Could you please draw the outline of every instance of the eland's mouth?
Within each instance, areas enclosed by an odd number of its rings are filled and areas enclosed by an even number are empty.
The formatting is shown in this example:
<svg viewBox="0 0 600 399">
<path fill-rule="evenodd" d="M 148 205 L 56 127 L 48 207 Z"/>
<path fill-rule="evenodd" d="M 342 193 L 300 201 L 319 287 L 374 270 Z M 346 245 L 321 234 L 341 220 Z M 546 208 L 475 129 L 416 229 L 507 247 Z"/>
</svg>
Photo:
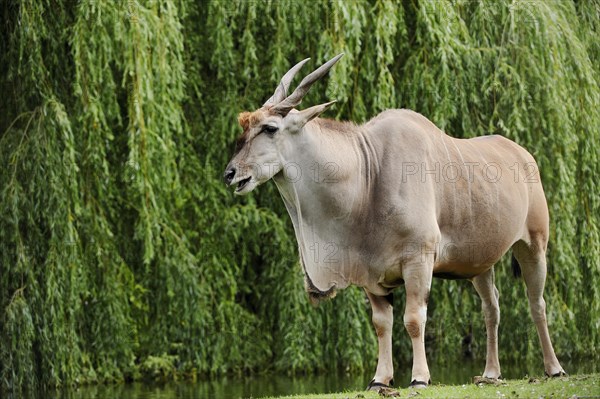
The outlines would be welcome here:
<svg viewBox="0 0 600 399">
<path fill-rule="evenodd" d="M 251 176 L 248 177 L 239 181 L 237 187 L 235 191 L 238 192 L 242 191 L 247 184 L 251 181 Z"/>
</svg>

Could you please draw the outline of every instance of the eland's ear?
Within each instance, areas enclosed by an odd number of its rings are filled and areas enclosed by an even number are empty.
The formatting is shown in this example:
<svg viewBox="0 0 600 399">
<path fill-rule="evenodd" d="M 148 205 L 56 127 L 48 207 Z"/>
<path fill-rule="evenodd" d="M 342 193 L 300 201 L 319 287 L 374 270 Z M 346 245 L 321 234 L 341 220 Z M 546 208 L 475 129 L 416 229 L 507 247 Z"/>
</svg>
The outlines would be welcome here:
<svg viewBox="0 0 600 399">
<path fill-rule="evenodd" d="M 288 114 L 287 118 L 291 119 L 294 125 L 299 129 L 303 127 L 307 123 L 319 115 L 336 102 L 336 100 L 322 104 L 313 106 L 303 110 L 296 112 Z"/>
</svg>

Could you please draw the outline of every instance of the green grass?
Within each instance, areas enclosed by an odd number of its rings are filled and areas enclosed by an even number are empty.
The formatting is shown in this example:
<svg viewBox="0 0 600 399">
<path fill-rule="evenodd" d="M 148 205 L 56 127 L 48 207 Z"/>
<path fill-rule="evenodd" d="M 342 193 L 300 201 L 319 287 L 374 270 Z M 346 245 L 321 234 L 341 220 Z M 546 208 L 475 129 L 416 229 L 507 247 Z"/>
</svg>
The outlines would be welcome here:
<svg viewBox="0 0 600 399">
<path fill-rule="evenodd" d="M 497 398 L 533 398 L 546 397 L 561 398 L 582 397 L 600 397 L 600 374 L 590 374 L 548 379 L 536 379 L 531 381 L 527 379 L 517 380 L 506 380 L 500 385 L 478 385 L 472 384 L 449 386 L 451 385 L 433 385 L 425 389 L 397 388 L 398 397 L 403 398 Z M 306 398 L 317 399 L 355 399 L 362 398 L 369 399 L 382 398 L 377 391 L 368 392 L 364 391 L 326 394 L 287 396 L 286 398 L 302 399 Z"/>
</svg>

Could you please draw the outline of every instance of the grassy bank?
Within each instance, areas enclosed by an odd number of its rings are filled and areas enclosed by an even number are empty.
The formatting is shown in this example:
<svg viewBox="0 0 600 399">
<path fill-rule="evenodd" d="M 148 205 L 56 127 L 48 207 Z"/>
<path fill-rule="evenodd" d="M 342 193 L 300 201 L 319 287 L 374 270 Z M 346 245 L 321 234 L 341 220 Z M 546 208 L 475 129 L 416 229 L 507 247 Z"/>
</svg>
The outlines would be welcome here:
<svg viewBox="0 0 600 399">
<path fill-rule="evenodd" d="M 507 380 L 499 385 L 477 385 L 473 384 L 452 386 L 444 385 L 433 385 L 426 389 L 417 390 L 408 388 L 400 388 L 388 392 L 387 397 L 414 398 L 418 397 L 425 398 L 446 398 L 450 397 L 457 398 L 528 398 L 551 397 L 560 398 L 583 397 L 600 397 L 600 374 L 590 374 L 548 379 L 544 378 L 540 379 Z M 371 399 L 385 397 L 374 390 L 370 392 L 350 392 L 316 395 L 311 394 L 307 395 L 289 396 L 285 398 L 302 399 L 306 398 L 317 399 L 356 399 L 360 398 Z"/>
</svg>

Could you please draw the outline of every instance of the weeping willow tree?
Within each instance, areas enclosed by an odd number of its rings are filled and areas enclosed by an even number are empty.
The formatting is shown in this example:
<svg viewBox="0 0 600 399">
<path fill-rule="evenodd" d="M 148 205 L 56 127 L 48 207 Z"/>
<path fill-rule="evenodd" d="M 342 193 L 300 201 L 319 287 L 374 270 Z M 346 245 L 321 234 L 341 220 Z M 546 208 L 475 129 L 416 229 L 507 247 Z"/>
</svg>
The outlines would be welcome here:
<svg viewBox="0 0 600 399">
<path fill-rule="evenodd" d="M 331 117 L 363 122 L 385 108 L 410 108 L 422 113 L 455 138 L 501 133 L 533 152 L 539 163 L 551 213 L 551 231 L 546 295 L 550 328 L 559 357 L 598 356 L 600 348 L 600 151 L 600 42 L 598 38 L 600 4 L 596 1 L 408 1 L 401 4 L 390 0 L 313 2 L 309 6 L 293 0 L 188 2 L 183 0 L 79 1 L 17 0 L 1 3 L 0 84 L 2 91 L 0 125 L 0 374 L 3 389 L 139 378 L 143 375 L 204 374 L 259 371 L 312 372 L 321 370 L 374 368 L 375 340 L 364 295 L 358 288 L 346 289 L 334 300 L 312 309 L 304 292 L 293 230 L 274 186 L 268 183 L 249 197 L 235 198 L 219 180 L 238 134 L 237 113 L 257 108 L 271 93 L 283 73 L 296 61 L 311 55 L 317 64 L 340 52 L 347 53 L 322 85 L 327 89 L 308 93 L 307 104 L 339 99 Z M 460 342 L 466 331 L 474 332 L 476 356 L 484 357 L 485 339 L 479 299 L 468 282 L 433 281 L 427 340 L 436 362 L 461 353 Z M 497 268 L 497 284 L 501 294 L 500 348 L 502 358 L 541 358 L 522 283 L 511 278 L 505 259 Z M 395 359 L 401 368 L 411 358 L 410 345 L 402 325 L 403 295 L 396 295 Z"/>
</svg>

